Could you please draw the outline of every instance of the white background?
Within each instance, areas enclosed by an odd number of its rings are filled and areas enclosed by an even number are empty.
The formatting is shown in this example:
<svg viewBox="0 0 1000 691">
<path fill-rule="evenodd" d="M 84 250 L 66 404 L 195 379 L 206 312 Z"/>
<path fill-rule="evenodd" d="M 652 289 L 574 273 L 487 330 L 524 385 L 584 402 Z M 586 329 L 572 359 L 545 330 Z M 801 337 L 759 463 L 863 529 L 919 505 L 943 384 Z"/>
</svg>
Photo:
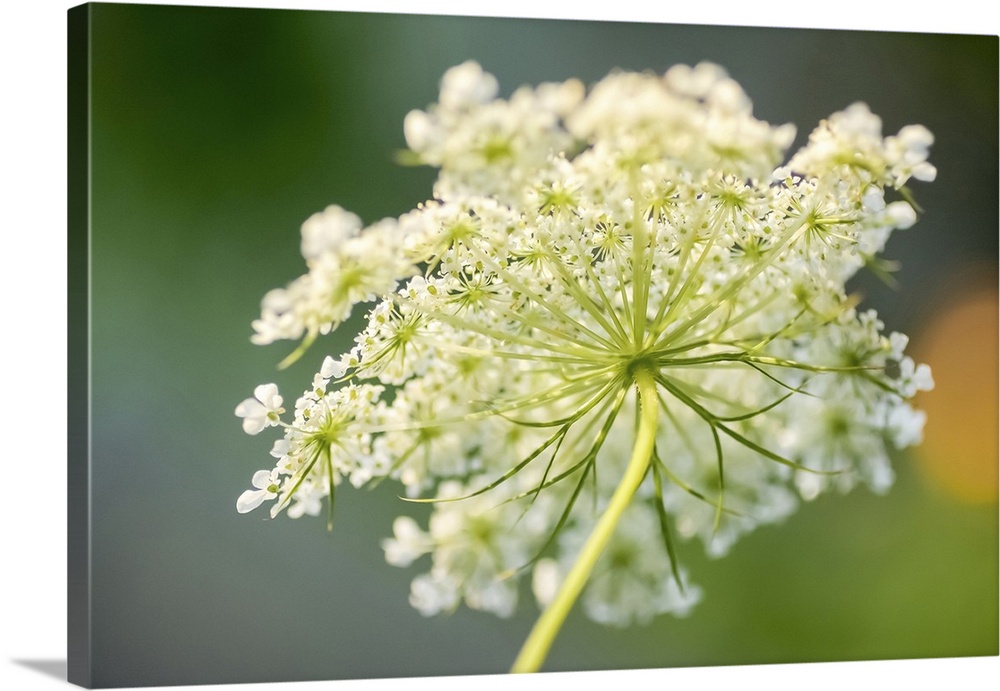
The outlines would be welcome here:
<svg viewBox="0 0 1000 691">
<path fill-rule="evenodd" d="M 66 10 L 77 3 L 48 0 L 5 2 L 0 28 L 2 83 L 0 170 L 0 234 L 0 296 L 0 410 L 4 434 L 0 494 L 2 498 L 2 579 L 0 679 L 5 690 L 62 689 L 66 651 L 66 553 L 65 386 L 66 377 L 65 104 Z M 421 13 L 466 15 L 656 21 L 678 23 L 997 34 L 996 10 L 974 0 L 952 0 L 917 8 L 915 3 L 876 3 L 871 0 L 829 0 L 817 3 L 732 1 L 657 3 L 652 10 L 639 0 L 605 2 L 536 0 L 474 3 L 421 0 Z M 476 689 L 540 689 L 552 684 L 623 685 L 633 688 L 841 689 L 848 688 L 967 689 L 994 688 L 1000 678 L 1000 658 L 767 666 L 552 675 L 476 677 Z M 468 688 L 470 678 L 206 686 L 197 688 L 278 690 L 419 688 L 448 690 Z M 162 0 L 158 4 L 410 12 L 409 2 L 177 2 Z"/>
</svg>

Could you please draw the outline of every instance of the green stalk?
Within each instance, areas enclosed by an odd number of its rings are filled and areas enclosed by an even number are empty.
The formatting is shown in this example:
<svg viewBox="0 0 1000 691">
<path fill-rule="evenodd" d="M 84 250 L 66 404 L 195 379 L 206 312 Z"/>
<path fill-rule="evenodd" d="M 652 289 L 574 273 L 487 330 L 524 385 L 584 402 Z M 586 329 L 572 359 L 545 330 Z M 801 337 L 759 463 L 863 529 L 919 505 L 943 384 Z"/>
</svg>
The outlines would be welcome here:
<svg viewBox="0 0 1000 691">
<path fill-rule="evenodd" d="M 569 612 L 589 578 L 594 566 L 607 545 L 622 515 L 646 475 L 654 448 L 658 419 L 658 400 L 656 384 L 651 372 L 644 367 L 637 367 L 634 376 L 640 399 L 640 422 L 631 458 L 627 468 L 605 511 L 599 519 L 555 597 L 536 622 L 511 669 L 512 673 L 528 673 L 537 671 L 543 663 Z"/>
</svg>

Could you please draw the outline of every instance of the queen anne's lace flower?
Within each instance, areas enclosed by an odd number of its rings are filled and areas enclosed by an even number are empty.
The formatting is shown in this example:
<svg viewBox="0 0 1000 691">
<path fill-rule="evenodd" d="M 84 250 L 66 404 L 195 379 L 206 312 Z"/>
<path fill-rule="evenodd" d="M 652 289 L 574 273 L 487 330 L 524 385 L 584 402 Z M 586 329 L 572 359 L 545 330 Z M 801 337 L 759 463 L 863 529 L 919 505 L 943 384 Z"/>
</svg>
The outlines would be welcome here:
<svg viewBox="0 0 1000 691">
<path fill-rule="evenodd" d="M 238 405 L 235 411 L 236 416 L 243 418 L 243 428 L 246 433 L 253 435 L 257 434 L 267 427 L 279 425 L 280 415 L 285 412 L 282 407 L 283 399 L 278 393 L 277 387 L 274 383 L 260 385 L 255 388 L 253 398 L 247 398 Z"/>
<path fill-rule="evenodd" d="M 408 498 L 435 503 L 427 528 L 401 516 L 383 545 L 390 564 L 428 569 L 413 582 L 409 601 L 425 615 L 452 610 L 461 603 L 507 617 L 517 606 L 519 576 L 532 572 L 536 596 L 546 610 L 514 668 L 535 669 L 577 595 L 591 618 L 614 625 L 642 622 L 659 613 L 686 614 L 701 595 L 676 560 L 675 539 L 697 538 L 717 557 L 753 528 L 787 518 L 802 499 L 863 484 L 881 493 L 893 482 L 889 450 L 919 442 L 924 418 L 907 400 L 933 385 L 929 370 L 905 355 L 906 336 L 886 333 L 875 311 L 859 309 L 844 284 L 879 255 L 893 230 L 910 227 L 917 218 L 902 184 L 935 178 L 927 157 L 932 135 L 915 124 L 883 138 L 881 121 L 859 102 L 822 122 L 799 152 L 780 165 L 796 131 L 756 120 L 745 92 L 718 65 L 676 66 L 663 75 L 616 72 L 586 91 L 578 81 L 520 88 L 504 101 L 495 78 L 470 61 L 445 73 L 438 104 L 408 114 L 403 127 L 412 159 L 440 168 L 432 200 L 401 216 L 369 225 L 335 205 L 305 221 L 300 242 L 308 273 L 265 296 L 253 341 L 303 340 L 288 362 L 366 303 L 368 320 L 348 352 L 328 356 L 286 423 L 276 386 L 263 385 L 236 410 L 251 435 L 280 423 L 285 435 L 274 447 L 275 470 L 258 472 L 237 505 L 244 512 L 273 499 L 272 514 L 315 515 L 344 478 L 356 486 L 389 478 L 402 483 Z"/>
</svg>

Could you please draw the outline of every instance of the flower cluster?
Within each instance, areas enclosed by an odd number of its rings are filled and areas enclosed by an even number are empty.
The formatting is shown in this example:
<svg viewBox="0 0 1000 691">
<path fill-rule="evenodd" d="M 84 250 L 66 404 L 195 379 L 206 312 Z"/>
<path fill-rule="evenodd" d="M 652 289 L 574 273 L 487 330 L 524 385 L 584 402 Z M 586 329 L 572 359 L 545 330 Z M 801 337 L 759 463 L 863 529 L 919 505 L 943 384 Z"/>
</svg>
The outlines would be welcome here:
<svg viewBox="0 0 1000 691">
<path fill-rule="evenodd" d="M 470 61 L 446 72 L 437 105 L 408 115 L 403 126 L 412 157 L 440 169 L 431 200 L 404 215 L 369 225 L 335 205 L 306 221 L 301 230 L 307 274 L 265 296 L 253 341 L 303 340 L 291 359 L 366 304 L 367 321 L 349 352 L 329 356 L 286 422 L 276 387 L 262 384 L 236 411 L 250 435 L 275 425 L 284 432 L 271 451 L 277 465 L 258 472 L 237 505 L 244 512 L 271 500 L 271 514 L 316 515 L 344 479 L 357 486 L 391 477 L 413 501 L 434 502 L 428 527 L 401 516 L 383 545 L 390 564 L 429 568 L 412 582 L 411 603 L 426 615 L 453 609 L 461 603 L 507 617 L 517 605 L 519 576 L 531 574 L 535 595 L 547 607 L 575 588 L 591 618 L 620 626 L 667 612 L 685 614 L 701 595 L 676 560 L 674 539 L 700 538 L 711 555 L 721 555 L 744 533 L 792 514 L 798 503 L 831 488 L 844 492 L 859 483 L 883 492 L 893 481 L 888 450 L 919 442 L 924 418 L 907 400 L 932 385 L 929 369 L 905 355 L 906 336 L 886 332 L 876 313 L 859 309 L 844 283 L 879 255 L 892 231 L 910 226 L 917 216 L 900 191 L 909 179 L 933 180 L 929 131 L 917 125 L 883 138 L 880 119 L 858 103 L 822 122 L 802 149 L 781 165 L 796 130 L 756 120 L 743 89 L 717 65 L 676 66 L 663 75 L 615 72 L 588 90 L 578 80 L 521 88 L 501 100 L 496 80 Z"/>
</svg>

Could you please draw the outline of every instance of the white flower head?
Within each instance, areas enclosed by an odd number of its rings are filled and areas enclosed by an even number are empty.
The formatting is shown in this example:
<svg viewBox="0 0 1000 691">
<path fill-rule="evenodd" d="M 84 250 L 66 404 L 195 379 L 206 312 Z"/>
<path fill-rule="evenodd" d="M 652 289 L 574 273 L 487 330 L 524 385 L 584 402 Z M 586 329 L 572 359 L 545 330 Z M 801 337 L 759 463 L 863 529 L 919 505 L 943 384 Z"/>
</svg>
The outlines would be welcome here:
<svg viewBox="0 0 1000 691">
<path fill-rule="evenodd" d="M 498 81 L 471 60 L 444 73 L 438 102 L 405 116 L 404 132 L 412 160 L 439 168 L 431 199 L 402 215 L 363 228 L 358 218 L 334 205 L 308 220 L 301 232 L 308 272 L 265 297 L 253 340 L 302 339 L 291 361 L 362 308 L 365 318 L 347 354 L 326 357 L 285 425 L 276 386 L 263 385 L 236 409 L 251 435 L 280 423 L 285 436 L 272 450 L 277 468 L 241 497 L 241 508 L 277 499 L 271 514 L 317 515 L 343 479 L 358 487 L 385 480 L 401 483 L 403 495 L 433 505 L 425 528 L 408 515 L 397 518 L 382 545 L 390 565 L 429 565 L 411 582 L 410 603 L 426 616 L 465 606 L 508 617 L 516 610 L 521 576 L 528 576 L 547 617 L 566 611 L 579 594 L 584 612 L 597 621 L 620 627 L 666 613 L 684 617 L 702 596 L 677 559 L 675 540 L 699 539 L 710 556 L 721 556 L 755 527 L 783 521 L 806 499 L 860 485 L 884 493 L 894 480 L 889 451 L 919 442 L 925 418 L 909 400 L 934 384 L 929 369 L 906 355 L 907 337 L 891 332 L 873 310 L 857 309 L 845 283 L 876 261 L 893 232 L 917 222 L 916 206 L 886 192 L 933 178 L 930 132 L 916 125 L 885 138 L 880 118 L 859 102 L 821 122 L 802 149 L 788 156 L 796 127 L 757 120 L 749 96 L 721 67 L 709 63 L 671 68 L 665 75 L 616 71 L 586 90 L 578 80 L 522 87 L 500 99 Z M 514 667 L 521 672 L 538 664 L 530 655 Z M 532 634 L 525 650 L 542 646 Z"/>
</svg>

